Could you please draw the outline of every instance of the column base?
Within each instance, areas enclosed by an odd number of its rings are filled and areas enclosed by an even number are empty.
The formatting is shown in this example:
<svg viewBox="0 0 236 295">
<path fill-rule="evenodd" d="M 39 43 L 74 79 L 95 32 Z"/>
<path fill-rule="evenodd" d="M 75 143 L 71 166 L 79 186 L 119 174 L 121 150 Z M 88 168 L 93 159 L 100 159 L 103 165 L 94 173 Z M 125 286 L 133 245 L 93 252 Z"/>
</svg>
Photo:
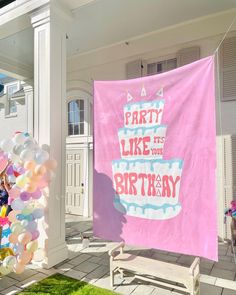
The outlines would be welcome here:
<svg viewBox="0 0 236 295">
<path fill-rule="evenodd" d="M 68 258 L 68 248 L 66 242 L 65 242 L 52 249 L 49 249 L 47 252 L 47 256 L 45 260 L 41 265 L 44 268 L 48 269 L 62 262 Z"/>
</svg>

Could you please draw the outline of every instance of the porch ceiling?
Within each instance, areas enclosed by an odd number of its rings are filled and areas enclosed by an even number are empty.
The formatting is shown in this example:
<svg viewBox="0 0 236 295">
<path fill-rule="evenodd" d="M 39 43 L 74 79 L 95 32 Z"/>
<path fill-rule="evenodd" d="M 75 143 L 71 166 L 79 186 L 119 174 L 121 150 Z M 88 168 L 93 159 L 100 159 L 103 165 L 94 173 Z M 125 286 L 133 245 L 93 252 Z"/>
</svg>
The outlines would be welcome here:
<svg viewBox="0 0 236 295">
<path fill-rule="evenodd" d="M 119 42 L 128 41 L 132 38 L 144 34 L 169 27 L 201 17 L 225 11 L 236 7 L 236 0 L 158 0 L 60 0 L 62 7 L 71 11 L 73 17 L 68 27 L 67 53 L 68 57 L 101 48 L 106 47 Z M 33 68 L 33 33 L 28 16 L 28 20 L 24 19 L 24 23 L 18 19 L 19 24 L 22 23 L 24 30 L 6 37 L 7 33 L 5 28 L 1 27 L 0 42 L 0 71 L 1 69 L 1 60 L 5 57 L 20 64 L 25 65 L 27 69 Z"/>
<path fill-rule="evenodd" d="M 158 30 L 197 18 L 216 13 L 236 7 L 236 0 L 172 0 L 103 0 L 91 1 L 87 0 L 88 4 L 72 11 L 75 18 L 74 22 L 70 25 L 68 33 L 69 37 L 68 44 L 68 55 L 70 56 L 99 48 L 105 47 L 118 42 L 127 41 L 131 38 L 157 30 Z M 67 1 L 71 3 L 76 1 Z"/>
</svg>

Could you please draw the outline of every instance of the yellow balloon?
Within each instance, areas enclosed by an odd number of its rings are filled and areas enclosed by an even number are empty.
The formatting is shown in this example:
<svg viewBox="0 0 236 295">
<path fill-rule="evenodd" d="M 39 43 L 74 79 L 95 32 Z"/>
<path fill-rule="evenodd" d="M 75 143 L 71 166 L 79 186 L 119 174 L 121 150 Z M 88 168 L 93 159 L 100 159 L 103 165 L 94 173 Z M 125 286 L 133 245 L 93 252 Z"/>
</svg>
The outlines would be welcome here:
<svg viewBox="0 0 236 295">
<path fill-rule="evenodd" d="M 37 240 L 35 240 L 30 242 L 26 245 L 26 249 L 30 252 L 32 253 L 35 252 L 38 248 L 38 244 Z"/>
<path fill-rule="evenodd" d="M 13 222 L 10 227 L 12 233 L 17 234 L 17 235 L 21 233 L 23 230 L 23 226 L 18 222 Z"/>
<path fill-rule="evenodd" d="M 21 188 L 23 188 L 26 184 L 28 182 L 28 178 L 24 175 L 21 175 L 17 177 L 16 180 L 16 185 Z"/>
<path fill-rule="evenodd" d="M 0 217 L 4 218 L 6 215 L 7 209 L 7 205 L 6 207 L 5 205 L 1 207 Z"/>
</svg>

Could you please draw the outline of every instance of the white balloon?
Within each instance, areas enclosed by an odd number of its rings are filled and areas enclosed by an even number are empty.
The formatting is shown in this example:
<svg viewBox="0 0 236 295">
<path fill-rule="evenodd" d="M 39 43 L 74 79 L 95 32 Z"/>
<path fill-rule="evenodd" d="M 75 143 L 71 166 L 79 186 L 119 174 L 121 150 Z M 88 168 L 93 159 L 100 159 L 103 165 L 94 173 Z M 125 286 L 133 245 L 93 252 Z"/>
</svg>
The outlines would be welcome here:
<svg viewBox="0 0 236 295">
<path fill-rule="evenodd" d="M 25 228 L 28 226 L 29 222 L 30 221 L 28 221 L 24 219 L 25 220 L 23 220 L 20 222 L 24 229 Z"/>
<path fill-rule="evenodd" d="M 24 143 L 25 142 L 27 138 L 24 134 L 25 133 L 19 133 L 15 134 L 15 135 L 13 139 L 13 140 L 16 144 L 20 144 L 19 145 Z"/>
<path fill-rule="evenodd" d="M 43 150 L 39 151 L 41 152 L 36 153 L 35 157 L 35 161 L 39 164 L 43 164 L 45 162 L 49 159 L 49 153 L 47 151 Z"/>
<path fill-rule="evenodd" d="M 34 158 L 34 154 L 32 150 L 26 149 L 25 149 L 21 152 L 20 157 L 23 161 L 29 161 L 33 159 Z"/>
<path fill-rule="evenodd" d="M 13 175 L 9 175 L 8 178 L 9 182 L 11 183 L 15 183 L 16 179 L 17 178 Z"/>
<path fill-rule="evenodd" d="M 14 145 L 13 141 L 10 139 L 5 139 L 1 141 L 1 147 L 3 151 L 8 152 L 9 152 L 13 149 Z"/>
<path fill-rule="evenodd" d="M 20 161 L 20 157 L 14 153 L 12 153 L 12 152 L 8 154 L 9 159 L 14 163 L 18 163 Z"/>
<path fill-rule="evenodd" d="M 15 145 L 13 148 L 13 153 L 17 154 L 15 155 L 20 155 L 20 154 L 23 150 L 23 148 L 24 150 L 23 145 Z"/>
<path fill-rule="evenodd" d="M 25 140 L 24 147 L 26 149 L 33 150 L 35 148 L 35 144 L 33 140 L 29 139 L 28 138 L 26 142 Z"/>
<path fill-rule="evenodd" d="M 11 256 L 7 256 L 3 261 L 3 267 L 7 268 L 11 270 L 12 270 L 15 263 L 17 262 L 15 256 L 9 255 Z"/>
<path fill-rule="evenodd" d="M 12 209 L 17 211 L 18 210 L 23 210 L 25 208 L 25 204 L 21 199 L 17 198 L 16 200 L 15 198 L 11 204 Z"/>
<path fill-rule="evenodd" d="M 0 267 L 0 273 L 1 275 L 5 275 L 9 274 L 12 270 L 12 269 L 7 268 L 2 265 Z"/>
</svg>

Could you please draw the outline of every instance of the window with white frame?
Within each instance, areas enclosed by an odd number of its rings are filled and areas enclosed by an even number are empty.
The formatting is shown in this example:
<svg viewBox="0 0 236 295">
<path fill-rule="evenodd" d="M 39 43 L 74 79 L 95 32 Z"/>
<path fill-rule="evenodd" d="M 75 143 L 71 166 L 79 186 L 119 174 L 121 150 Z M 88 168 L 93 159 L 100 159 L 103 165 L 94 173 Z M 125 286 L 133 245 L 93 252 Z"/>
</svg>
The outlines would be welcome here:
<svg viewBox="0 0 236 295">
<path fill-rule="evenodd" d="M 84 100 L 82 99 L 75 99 L 68 102 L 68 134 L 69 136 L 78 135 L 84 135 L 84 115 L 85 111 Z"/>
<path fill-rule="evenodd" d="M 18 83 L 13 83 L 15 84 L 11 84 L 6 87 L 7 95 L 7 100 L 8 104 L 6 110 L 6 115 L 16 114 L 17 112 L 17 106 L 16 101 L 12 100 L 11 98 L 12 94 L 14 94 L 17 90 L 18 92 L 19 85 L 18 87 Z"/>
<path fill-rule="evenodd" d="M 177 58 L 173 58 L 171 59 L 163 60 L 158 62 L 147 64 L 147 75 L 151 75 L 158 74 L 169 71 L 169 70 L 173 70 L 173 69 L 177 68 Z"/>
</svg>

